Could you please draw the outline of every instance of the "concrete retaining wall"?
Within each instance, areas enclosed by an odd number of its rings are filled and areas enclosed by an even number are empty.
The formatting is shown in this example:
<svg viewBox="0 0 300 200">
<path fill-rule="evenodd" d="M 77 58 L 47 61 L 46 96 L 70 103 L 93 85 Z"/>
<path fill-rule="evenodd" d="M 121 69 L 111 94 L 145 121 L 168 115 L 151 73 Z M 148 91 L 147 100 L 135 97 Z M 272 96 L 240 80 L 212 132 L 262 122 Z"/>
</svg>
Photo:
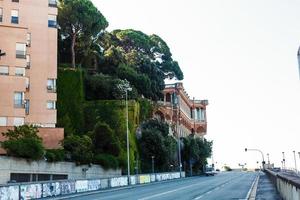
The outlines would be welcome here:
<svg viewBox="0 0 300 200">
<path fill-rule="evenodd" d="M 300 200 L 300 177 L 298 176 L 286 173 L 277 173 L 270 170 L 266 170 L 266 173 L 269 177 L 273 183 L 276 187 L 281 196 L 284 200 Z"/>
<path fill-rule="evenodd" d="M 167 180 L 175 179 L 180 178 L 180 172 L 174 172 L 172 173 L 151 174 L 136 175 L 130 176 L 131 185 L 128 181 L 127 176 L 123 176 L 110 178 L 100 179 L 68 180 L 61 181 L 41 182 L 22 184 L 4 185 L 0 186 L 0 200 L 19 200 L 36 199 L 66 195 L 75 193 L 79 193 L 100 190 L 107 188 L 112 188 L 125 186 L 139 184 L 144 184 L 152 182 Z M 185 177 L 185 173 L 182 173 L 183 177 Z M 155 179 L 152 178 L 155 177 Z"/>
<path fill-rule="evenodd" d="M 51 163 L 43 161 L 32 161 L 30 162 L 24 159 L 15 158 L 3 156 L 0 156 L 0 184 L 6 184 L 10 179 L 10 174 L 13 173 L 39 174 L 59 174 L 68 175 L 68 179 L 80 179 L 103 178 L 107 178 L 121 176 L 121 170 L 104 170 L 100 165 L 96 165 L 88 166 L 89 165 L 76 166 L 75 163 L 69 162 L 61 162 Z"/>
</svg>

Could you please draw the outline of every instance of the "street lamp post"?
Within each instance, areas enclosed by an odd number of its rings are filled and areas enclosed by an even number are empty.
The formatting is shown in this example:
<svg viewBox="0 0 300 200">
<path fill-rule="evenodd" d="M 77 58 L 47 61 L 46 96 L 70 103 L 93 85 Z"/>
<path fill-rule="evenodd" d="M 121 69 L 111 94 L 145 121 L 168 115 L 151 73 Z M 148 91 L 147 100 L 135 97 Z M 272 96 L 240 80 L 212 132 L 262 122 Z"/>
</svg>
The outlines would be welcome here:
<svg viewBox="0 0 300 200">
<path fill-rule="evenodd" d="M 181 158 L 181 154 L 180 133 L 179 127 L 180 115 L 180 95 L 177 87 L 177 83 L 175 86 L 177 93 L 177 108 L 176 125 L 176 130 L 178 138 L 178 160 L 179 165 L 180 177 L 181 178 L 182 167 Z"/>
<path fill-rule="evenodd" d="M 267 153 L 268 163 L 268 164 L 270 168 L 270 164 L 269 153 Z"/>
<path fill-rule="evenodd" d="M 155 156 L 151 156 L 152 160 L 152 174 L 154 174 L 154 160 Z"/>
<path fill-rule="evenodd" d="M 258 149 L 251 149 L 245 148 L 245 152 L 250 151 L 256 151 L 261 153 L 262 159 L 262 168 L 264 169 L 265 168 L 265 164 L 264 155 L 262 151 Z"/>
<path fill-rule="evenodd" d="M 126 87 L 125 93 L 126 91 L 125 97 L 126 95 L 126 103 L 125 101 L 126 105 L 126 134 L 127 150 L 127 169 L 128 183 L 130 183 L 130 161 L 129 146 L 129 132 L 128 117 L 128 91 L 130 91 L 133 89 L 129 87 L 127 89 Z"/>
<path fill-rule="evenodd" d="M 297 152 L 293 151 L 294 156 L 295 168 L 296 173 L 298 171 L 297 168 L 296 155 L 296 153 Z"/>
<path fill-rule="evenodd" d="M 283 169 L 287 168 L 286 167 L 286 165 L 285 160 L 286 162 L 285 157 L 285 152 L 282 152 L 283 158 L 282 162 L 283 160 Z"/>
</svg>

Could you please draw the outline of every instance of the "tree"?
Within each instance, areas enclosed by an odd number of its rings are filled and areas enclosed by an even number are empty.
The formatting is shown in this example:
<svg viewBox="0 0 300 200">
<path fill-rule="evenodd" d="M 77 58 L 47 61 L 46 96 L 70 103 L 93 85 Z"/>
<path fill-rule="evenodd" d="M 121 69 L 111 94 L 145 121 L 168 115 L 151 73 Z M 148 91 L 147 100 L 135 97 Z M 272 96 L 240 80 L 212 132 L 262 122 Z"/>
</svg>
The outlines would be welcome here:
<svg viewBox="0 0 300 200">
<path fill-rule="evenodd" d="M 93 157 L 93 153 L 92 148 L 93 146 L 91 138 L 89 136 L 85 135 L 81 137 L 77 135 L 71 135 L 69 136 L 68 136 L 64 139 L 63 144 L 65 150 L 66 156 L 70 161 L 74 161 L 79 165 L 86 164 L 90 164 L 92 161 Z"/>
<path fill-rule="evenodd" d="M 94 146 L 95 151 L 97 154 L 102 153 L 110 154 L 114 156 L 118 156 L 121 150 L 120 143 L 114 132 L 106 123 L 98 122 L 95 126 L 95 127 L 92 134 L 92 139 Z"/>
<path fill-rule="evenodd" d="M 177 159 L 176 155 L 177 149 L 177 142 L 172 136 L 168 136 L 169 129 L 167 124 L 154 119 L 152 119 L 142 124 L 142 136 L 139 140 L 141 156 L 142 160 L 142 166 L 143 170 L 150 171 L 151 167 L 151 157 L 154 156 L 155 158 L 155 168 L 161 171 L 165 171 L 169 169 L 170 165 L 175 165 Z"/>
<path fill-rule="evenodd" d="M 93 42 L 98 36 L 108 25 L 108 23 L 105 18 L 97 8 L 93 4 L 90 0 L 60 0 L 58 16 L 58 22 L 61 29 L 60 33 L 62 34 L 65 39 L 67 38 L 71 40 L 70 48 L 71 52 L 72 62 L 72 67 L 75 68 L 76 62 L 75 47 L 78 39 L 84 40 L 86 44 L 89 44 L 88 47 L 92 45 Z"/>
<path fill-rule="evenodd" d="M 36 160 L 43 158 L 45 149 L 44 148 L 42 143 L 42 139 L 37 135 L 38 131 L 38 127 L 31 125 L 22 125 L 24 126 L 14 127 L 14 130 L 9 130 L 6 132 L 1 134 L 9 140 L 0 143 L 2 147 L 6 150 L 8 155 L 18 157 Z"/>
</svg>

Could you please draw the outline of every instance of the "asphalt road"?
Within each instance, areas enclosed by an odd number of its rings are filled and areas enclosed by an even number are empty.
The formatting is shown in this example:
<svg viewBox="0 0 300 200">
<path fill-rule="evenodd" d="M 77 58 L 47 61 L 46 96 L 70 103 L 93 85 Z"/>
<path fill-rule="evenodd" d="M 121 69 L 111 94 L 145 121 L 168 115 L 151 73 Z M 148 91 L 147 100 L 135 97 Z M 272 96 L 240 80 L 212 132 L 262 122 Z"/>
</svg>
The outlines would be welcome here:
<svg viewBox="0 0 300 200">
<path fill-rule="evenodd" d="M 73 198 L 68 198 L 75 200 L 151 200 L 190 200 L 194 199 L 213 200 L 246 199 L 246 198 L 257 175 L 257 173 L 251 172 L 225 172 L 212 177 L 196 177 L 173 181 L 151 184 L 129 188 L 103 192 L 95 194 Z"/>
</svg>

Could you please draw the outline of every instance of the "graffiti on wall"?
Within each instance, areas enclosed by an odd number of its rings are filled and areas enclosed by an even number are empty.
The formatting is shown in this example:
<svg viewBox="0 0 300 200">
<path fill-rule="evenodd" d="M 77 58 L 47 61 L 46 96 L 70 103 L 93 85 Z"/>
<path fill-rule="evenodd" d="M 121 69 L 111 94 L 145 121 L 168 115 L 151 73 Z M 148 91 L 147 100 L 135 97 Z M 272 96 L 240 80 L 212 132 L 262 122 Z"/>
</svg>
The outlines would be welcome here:
<svg viewBox="0 0 300 200">
<path fill-rule="evenodd" d="M 111 187 L 117 187 L 124 186 L 128 185 L 128 181 L 127 177 L 119 177 L 117 178 L 112 178 L 110 179 Z"/>
<path fill-rule="evenodd" d="M 141 184 L 150 183 L 150 175 L 140 175 L 139 178 L 139 183 Z"/>
<path fill-rule="evenodd" d="M 20 188 L 20 194 L 21 200 L 27 200 L 31 199 L 40 198 L 42 197 L 42 185 L 40 184 L 30 184 L 28 185 L 21 185 Z"/>
<path fill-rule="evenodd" d="M 132 185 L 136 185 L 137 183 L 136 184 L 137 180 L 136 182 L 136 176 L 130 176 L 130 184 Z"/>
<path fill-rule="evenodd" d="M 101 183 L 100 181 L 101 185 L 100 186 L 102 190 L 103 189 L 110 187 L 109 186 L 109 179 L 101 179 Z"/>
<path fill-rule="evenodd" d="M 75 193 L 76 191 L 75 185 L 75 181 L 68 181 L 64 182 L 61 182 L 61 193 L 62 195 Z"/>
<path fill-rule="evenodd" d="M 101 189 L 100 188 L 100 179 L 98 180 L 88 180 L 88 191 L 93 191 Z"/>
<path fill-rule="evenodd" d="M 19 200 L 19 186 L 9 186 L 7 187 L 0 187 L 0 200 Z"/>
<path fill-rule="evenodd" d="M 57 196 L 61 194 L 61 192 L 60 183 L 58 182 L 55 182 L 51 183 L 44 183 L 43 186 L 43 197 L 48 197 Z"/>
<path fill-rule="evenodd" d="M 84 192 L 88 191 L 88 180 L 78 180 L 77 182 L 76 180 L 75 187 L 76 191 L 79 192 Z"/>
</svg>

